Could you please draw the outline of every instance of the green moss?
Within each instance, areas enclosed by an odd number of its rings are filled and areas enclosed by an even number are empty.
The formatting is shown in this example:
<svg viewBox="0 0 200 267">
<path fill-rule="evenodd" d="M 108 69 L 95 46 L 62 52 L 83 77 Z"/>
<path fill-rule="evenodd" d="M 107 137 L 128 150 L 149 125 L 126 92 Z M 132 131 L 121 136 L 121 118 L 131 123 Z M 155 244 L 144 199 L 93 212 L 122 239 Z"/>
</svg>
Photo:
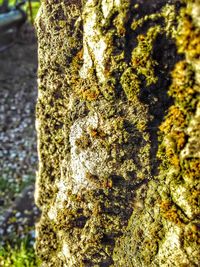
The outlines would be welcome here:
<svg viewBox="0 0 200 267">
<path fill-rule="evenodd" d="M 154 67 L 157 63 L 152 59 L 153 44 L 159 32 L 160 34 L 161 32 L 161 27 L 159 26 L 154 26 L 156 27 L 152 27 L 147 31 L 146 35 L 138 35 L 137 39 L 138 43 L 137 47 L 133 50 L 131 59 L 133 68 L 135 69 L 138 75 L 143 75 L 144 77 L 145 75 L 147 87 L 148 86 L 157 82 L 157 78 L 155 76 L 154 71 Z"/>
<path fill-rule="evenodd" d="M 178 29 L 175 35 L 178 53 L 184 53 L 185 59 L 177 62 L 172 73 L 172 82 L 169 91 L 169 95 L 173 97 L 174 103 L 168 110 L 163 122 L 160 126 L 160 143 L 158 151 L 158 156 L 161 160 L 160 171 L 159 178 L 170 184 L 171 195 L 161 201 L 160 206 L 162 215 L 165 220 L 179 226 L 185 232 L 181 238 L 184 240 L 184 248 L 192 247 L 191 248 L 197 260 L 196 247 L 197 229 L 194 224 L 187 224 L 190 222 L 189 218 L 194 220 L 199 212 L 197 197 L 197 183 L 196 178 L 200 176 L 199 160 L 193 156 L 192 148 L 187 151 L 187 157 L 182 156 L 185 149 L 189 147 L 190 140 L 192 140 L 193 144 L 198 143 L 196 139 L 196 130 L 188 131 L 191 126 L 191 122 L 198 124 L 198 120 L 195 114 L 197 111 L 197 104 L 199 100 L 197 80 L 198 63 L 197 58 L 199 54 L 199 48 L 197 44 L 199 41 L 199 29 L 194 26 L 189 10 L 187 6 L 182 8 L 178 20 Z"/>
<path fill-rule="evenodd" d="M 198 43 L 199 34 L 197 34 L 198 30 L 192 23 L 192 21 L 189 15 L 189 12 L 187 8 L 182 8 L 180 15 L 178 28 L 176 36 L 176 39 L 179 53 L 186 53 L 186 60 L 179 61 L 176 65 L 172 73 L 172 83 L 169 89 L 169 95 L 173 96 L 175 104 L 170 107 L 163 123 L 161 124 L 160 129 L 162 135 L 161 139 L 162 141 L 158 152 L 158 156 L 163 160 L 163 170 L 167 160 L 168 164 L 176 168 L 179 167 L 179 175 L 181 175 L 182 169 L 180 165 L 180 153 L 186 143 L 187 138 L 186 134 L 186 130 L 189 125 L 189 122 L 194 115 L 194 110 L 198 99 L 196 96 L 198 89 L 195 79 L 195 69 L 194 65 L 191 60 L 194 59 L 195 61 L 198 51 L 198 46 L 193 46 L 197 41 Z M 182 162 L 181 166 L 185 166 L 185 162 Z M 192 49 L 195 50 L 195 53 L 192 52 Z M 184 174 L 188 171 L 184 170 Z"/>
<path fill-rule="evenodd" d="M 122 85 L 124 91 L 129 101 L 133 100 L 138 97 L 137 96 L 139 92 L 140 88 L 140 81 L 138 80 L 138 76 L 133 72 L 135 72 L 134 69 L 129 67 L 126 71 L 122 74 L 120 82 Z"/>
</svg>

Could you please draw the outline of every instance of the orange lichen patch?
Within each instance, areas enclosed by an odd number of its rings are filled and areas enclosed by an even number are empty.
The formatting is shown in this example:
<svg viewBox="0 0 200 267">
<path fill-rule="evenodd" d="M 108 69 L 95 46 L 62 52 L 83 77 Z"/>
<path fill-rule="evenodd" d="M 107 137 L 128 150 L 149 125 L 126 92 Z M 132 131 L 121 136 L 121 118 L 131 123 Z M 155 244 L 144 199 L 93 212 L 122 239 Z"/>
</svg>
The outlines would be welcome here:
<svg viewBox="0 0 200 267">
<path fill-rule="evenodd" d="M 169 111 L 166 117 L 166 119 L 161 125 L 159 128 L 160 130 L 166 134 L 169 133 L 172 128 L 182 128 L 186 125 L 185 116 L 185 115 L 182 110 L 178 107 L 174 105 L 172 105 L 169 109 Z"/>
<path fill-rule="evenodd" d="M 178 131 L 172 131 L 170 134 L 171 137 L 174 141 L 176 146 L 176 150 L 179 151 L 183 148 L 186 142 L 186 134 L 184 132 Z"/>
<path fill-rule="evenodd" d="M 193 180 L 199 179 L 200 175 L 200 163 L 199 159 L 189 159 L 184 161 L 183 176 L 184 177 L 192 181 Z"/>
<path fill-rule="evenodd" d="M 171 201 L 167 200 L 164 200 L 159 203 L 159 204 L 162 211 L 170 209 L 171 205 L 172 205 Z"/>
<path fill-rule="evenodd" d="M 171 201 L 167 200 L 165 200 L 161 202 L 160 205 L 161 212 L 164 218 L 180 226 L 183 224 L 179 216 L 178 212 L 176 208 Z"/>
<path fill-rule="evenodd" d="M 96 100 L 99 96 L 100 95 L 100 91 L 98 89 L 95 82 L 93 85 L 88 83 L 88 81 L 79 77 L 80 78 L 76 78 L 72 80 L 73 83 L 72 88 L 73 88 L 75 93 L 80 99 L 88 101 L 92 101 Z"/>
<path fill-rule="evenodd" d="M 106 135 L 103 131 L 98 129 L 90 128 L 89 131 L 90 136 L 93 138 L 104 138 Z"/>
<path fill-rule="evenodd" d="M 195 27 L 192 21 L 191 17 L 186 14 L 184 14 L 184 17 L 180 24 L 180 29 L 176 39 L 177 41 L 178 48 L 178 52 L 182 53 L 186 53 L 184 52 L 187 51 L 187 56 L 188 54 L 189 58 L 198 58 L 200 55 L 200 29 Z"/>
<path fill-rule="evenodd" d="M 184 132 L 175 132 L 173 136 L 174 138 L 175 136 L 177 147 L 177 149 L 180 150 L 183 148 L 186 142 L 186 136 Z"/>
<path fill-rule="evenodd" d="M 176 168 L 179 167 L 180 162 L 179 159 L 178 155 L 174 154 L 175 155 L 166 155 L 169 157 L 169 161 L 172 165 L 176 167 Z"/>
<path fill-rule="evenodd" d="M 175 67 L 175 68 L 172 73 L 173 82 L 171 86 L 168 94 L 176 98 L 176 100 L 180 101 L 181 102 L 186 100 L 190 101 L 190 100 L 193 95 L 195 91 L 193 87 L 194 82 L 193 75 L 194 77 L 194 73 L 191 67 L 185 60 L 178 62 Z"/>
<path fill-rule="evenodd" d="M 188 242 L 194 242 L 198 244 L 199 246 L 200 242 L 200 236 L 199 227 L 195 224 L 191 224 L 185 232 L 185 234 L 184 234 L 186 239 L 185 240 L 186 242 L 190 241 Z"/>
<path fill-rule="evenodd" d="M 76 59 L 83 60 L 83 47 L 77 54 L 76 56 L 78 58 Z"/>
<path fill-rule="evenodd" d="M 91 128 L 90 131 L 91 138 L 92 137 L 94 138 L 98 136 L 98 130 L 96 129 Z"/>
<path fill-rule="evenodd" d="M 104 188 L 109 188 L 107 189 L 112 188 L 113 184 L 113 181 L 109 178 L 107 179 L 105 179 L 102 184 L 103 189 Z"/>
<path fill-rule="evenodd" d="M 200 207 L 200 189 L 196 189 L 192 190 L 192 191 L 189 197 L 188 198 L 189 202 L 194 206 Z"/>
<path fill-rule="evenodd" d="M 91 101 L 92 101 L 96 100 L 99 96 L 100 95 L 100 91 L 98 85 L 93 69 L 92 68 L 88 74 L 90 78 L 86 79 L 81 78 L 79 72 L 83 63 L 83 49 L 81 49 L 76 55 L 73 59 L 71 64 L 70 65 L 70 70 L 71 74 L 68 78 L 68 82 L 71 86 L 76 95 L 82 100 Z"/>
<path fill-rule="evenodd" d="M 79 92 L 80 96 L 82 93 L 83 100 L 93 101 L 97 99 L 100 93 L 97 89 L 96 91 L 96 87 L 95 90 L 90 90 L 90 89 L 85 91 L 83 90 L 84 91 L 80 90 Z"/>
</svg>

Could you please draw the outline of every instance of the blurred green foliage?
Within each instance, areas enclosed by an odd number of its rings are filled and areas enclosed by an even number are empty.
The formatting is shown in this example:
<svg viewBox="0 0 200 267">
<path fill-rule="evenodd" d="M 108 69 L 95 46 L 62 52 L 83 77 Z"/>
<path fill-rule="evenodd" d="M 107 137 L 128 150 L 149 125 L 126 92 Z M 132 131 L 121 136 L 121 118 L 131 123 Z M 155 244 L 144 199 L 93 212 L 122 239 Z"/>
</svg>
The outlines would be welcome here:
<svg viewBox="0 0 200 267">
<path fill-rule="evenodd" d="M 29 2 L 28 0 L 23 6 L 22 4 L 22 9 L 26 12 L 29 21 L 32 22 L 32 19 L 33 19 L 34 20 L 37 14 L 38 10 L 40 6 L 40 0 L 32 0 Z M 17 1 L 15 0 L 8 0 L 9 6 L 11 8 L 13 8 L 15 5 Z M 1 6 L 4 0 L 0 0 L 0 6 Z M 18 1 L 18 3 L 22 2 L 23 1 Z M 31 17 L 31 11 L 32 13 L 32 18 Z M 31 10 L 32 8 L 32 11 Z"/>
<path fill-rule="evenodd" d="M 19 241 L 19 244 L 14 246 L 14 248 L 9 245 L 3 246 L 5 247 L 0 246 L 0 266 L 7 267 L 35 267 L 40 266 L 40 262 L 38 258 L 36 257 L 33 246 L 30 246 L 29 241 L 28 239 L 26 239 Z"/>
</svg>

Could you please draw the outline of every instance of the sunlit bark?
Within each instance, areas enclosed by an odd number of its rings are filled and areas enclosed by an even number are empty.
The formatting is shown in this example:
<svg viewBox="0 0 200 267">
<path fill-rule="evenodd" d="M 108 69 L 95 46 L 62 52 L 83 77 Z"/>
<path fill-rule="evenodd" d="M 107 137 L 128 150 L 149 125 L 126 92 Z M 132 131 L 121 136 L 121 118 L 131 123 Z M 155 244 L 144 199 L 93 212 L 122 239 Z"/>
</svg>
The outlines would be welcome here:
<svg viewBox="0 0 200 267">
<path fill-rule="evenodd" d="M 200 261 L 198 247 L 199 208 L 198 203 L 200 159 L 200 104 L 199 100 L 200 50 L 200 6 L 198 1 L 190 1 L 100 0 L 90 0 L 81 2 L 44 0 L 36 21 L 39 45 L 39 93 L 37 107 L 37 120 L 39 163 L 36 187 L 36 200 L 43 213 L 37 227 L 37 251 L 43 262 L 43 266 L 65 266 L 70 267 L 89 266 L 141 267 L 158 266 L 197 266 Z"/>
</svg>

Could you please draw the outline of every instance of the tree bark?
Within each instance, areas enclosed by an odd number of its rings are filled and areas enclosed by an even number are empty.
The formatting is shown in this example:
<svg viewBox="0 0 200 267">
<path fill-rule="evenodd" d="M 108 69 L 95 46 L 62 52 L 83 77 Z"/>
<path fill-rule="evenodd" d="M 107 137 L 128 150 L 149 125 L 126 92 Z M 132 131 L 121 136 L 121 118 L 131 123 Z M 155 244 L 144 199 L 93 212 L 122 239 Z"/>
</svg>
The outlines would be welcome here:
<svg viewBox="0 0 200 267">
<path fill-rule="evenodd" d="M 200 103 L 199 99 L 200 87 L 200 6 L 199 1 L 154 0 L 150 1 L 140 0 L 103 0 L 67 1 L 43 0 L 36 22 L 39 45 L 39 89 L 36 124 L 38 135 L 39 168 L 37 176 L 35 199 L 42 212 L 41 218 L 37 226 L 36 250 L 43 262 L 43 266 L 65 266 L 70 267 L 89 266 L 137 267 L 164 266 L 199 266 L 199 209 L 198 202 L 200 167 Z"/>
</svg>

